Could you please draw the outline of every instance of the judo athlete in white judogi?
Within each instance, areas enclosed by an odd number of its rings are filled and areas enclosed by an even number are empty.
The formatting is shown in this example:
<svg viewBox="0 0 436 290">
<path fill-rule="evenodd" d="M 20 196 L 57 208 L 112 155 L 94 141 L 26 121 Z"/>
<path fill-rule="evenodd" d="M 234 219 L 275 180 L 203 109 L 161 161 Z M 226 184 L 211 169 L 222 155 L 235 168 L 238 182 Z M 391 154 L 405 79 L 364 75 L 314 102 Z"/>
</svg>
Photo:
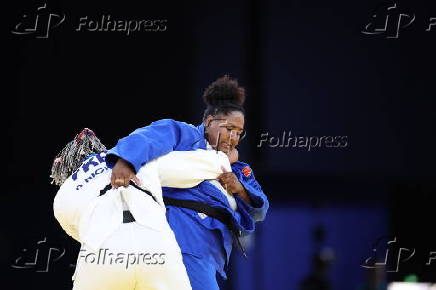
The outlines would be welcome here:
<svg viewBox="0 0 436 290">
<path fill-rule="evenodd" d="M 73 289 L 84 290 L 160 289 L 176 290 L 192 289 L 182 259 L 181 252 L 173 232 L 167 223 L 162 195 L 162 187 L 190 188 L 205 180 L 215 179 L 225 170 L 231 170 L 229 160 L 223 152 L 200 150 L 193 151 L 175 151 L 149 162 L 140 169 L 137 175 L 141 183 L 140 187 L 134 184 L 116 189 L 110 187 L 111 170 L 106 165 L 104 152 L 91 155 L 83 162 L 81 166 L 63 182 L 54 200 L 54 215 L 66 233 L 82 244 L 77 261 L 76 271 L 73 277 L 74 283 Z"/>
</svg>

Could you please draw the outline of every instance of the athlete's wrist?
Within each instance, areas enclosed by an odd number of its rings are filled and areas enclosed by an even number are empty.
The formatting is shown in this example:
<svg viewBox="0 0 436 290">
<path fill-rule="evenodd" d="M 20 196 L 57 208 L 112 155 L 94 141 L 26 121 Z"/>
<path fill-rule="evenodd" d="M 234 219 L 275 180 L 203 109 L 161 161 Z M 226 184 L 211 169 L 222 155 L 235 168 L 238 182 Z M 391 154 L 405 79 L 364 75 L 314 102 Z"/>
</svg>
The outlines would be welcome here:
<svg viewBox="0 0 436 290">
<path fill-rule="evenodd" d="M 234 193 L 234 194 L 239 196 L 242 199 L 248 204 L 251 205 L 252 203 L 252 202 L 250 198 L 248 193 L 245 188 L 241 185 L 242 189 L 237 192 Z"/>
</svg>

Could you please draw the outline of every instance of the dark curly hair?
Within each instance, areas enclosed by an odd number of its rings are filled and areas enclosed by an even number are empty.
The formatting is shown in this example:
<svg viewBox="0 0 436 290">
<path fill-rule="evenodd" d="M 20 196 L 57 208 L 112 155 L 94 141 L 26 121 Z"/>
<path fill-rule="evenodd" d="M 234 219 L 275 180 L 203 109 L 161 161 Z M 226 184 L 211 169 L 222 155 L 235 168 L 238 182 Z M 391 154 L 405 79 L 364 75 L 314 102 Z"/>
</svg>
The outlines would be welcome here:
<svg viewBox="0 0 436 290">
<path fill-rule="evenodd" d="M 228 75 L 223 75 L 225 76 L 219 78 L 209 85 L 205 90 L 203 94 L 203 99 L 207 107 L 206 108 L 203 115 L 203 121 L 209 115 L 215 116 L 219 114 L 227 115 L 234 111 L 239 111 L 245 114 L 245 109 L 244 111 L 243 105 L 245 101 L 245 89 L 239 86 L 238 81 L 229 77 Z"/>
</svg>

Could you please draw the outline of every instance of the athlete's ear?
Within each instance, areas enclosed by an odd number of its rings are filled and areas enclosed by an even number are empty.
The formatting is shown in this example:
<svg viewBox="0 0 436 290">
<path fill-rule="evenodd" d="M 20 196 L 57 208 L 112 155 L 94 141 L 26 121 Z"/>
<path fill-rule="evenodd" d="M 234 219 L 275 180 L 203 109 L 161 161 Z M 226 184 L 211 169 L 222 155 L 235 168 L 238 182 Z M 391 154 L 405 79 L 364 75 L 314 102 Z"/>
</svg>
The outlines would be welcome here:
<svg viewBox="0 0 436 290">
<path fill-rule="evenodd" d="M 209 127 L 211 120 L 212 122 L 213 117 L 212 115 L 208 115 L 204 120 L 204 123 L 205 127 Z"/>
</svg>

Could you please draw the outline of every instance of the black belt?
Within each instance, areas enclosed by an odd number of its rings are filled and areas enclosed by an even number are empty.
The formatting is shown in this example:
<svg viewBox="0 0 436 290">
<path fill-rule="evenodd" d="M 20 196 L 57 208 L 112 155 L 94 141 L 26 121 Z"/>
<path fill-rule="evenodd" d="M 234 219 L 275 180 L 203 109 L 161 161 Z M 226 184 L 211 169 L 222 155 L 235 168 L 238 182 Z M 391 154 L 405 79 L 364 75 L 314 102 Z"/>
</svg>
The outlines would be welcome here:
<svg viewBox="0 0 436 290">
<path fill-rule="evenodd" d="M 152 197 L 155 202 L 158 202 L 156 197 L 150 192 L 149 191 L 142 188 L 137 185 L 131 180 L 130 179 L 129 185 L 130 185 L 143 192 Z M 108 190 L 112 189 L 112 185 L 111 184 L 107 184 L 101 191 L 100 189 L 100 196 L 105 194 Z"/>
<path fill-rule="evenodd" d="M 132 214 L 129 210 L 124 210 L 123 213 L 123 223 L 127 223 L 134 222 L 135 220 L 135 219 Z"/>
<path fill-rule="evenodd" d="M 246 253 L 239 239 L 242 233 L 237 226 L 234 221 L 232 215 L 228 211 L 223 208 L 215 207 L 210 206 L 204 203 L 190 200 L 182 200 L 165 197 L 163 197 L 164 203 L 167 206 L 173 206 L 190 209 L 200 213 L 203 213 L 210 217 L 218 220 L 222 223 L 228 227 L 234 238 L 243 255 L 247 257 Z"/>
<path fill-rule="evenodd" d="M 234 222 L 231 214 L 223 208 L 213 207 L 201 202 L 194 201 L 190 200 L 182 200 L 163 197 L 165 205 L 167 205 L 190 209 L 200 213 L 204 213 L 210 217 L 218 220 L 228 227 L 234 238 L 243 255 L 247 257 L 246 253 L 239 239 L 242 233 Z M 130 211 L 126 210 L 127 211 L 123 211 L 123 223 L 128 223 L 136 221 Z M 132 180 L 128 183 L 137 189 L 142 191 L 153 198 L 153 200 L 157 202 L 157 200 L 153 194 L 146 190 L 139 187 Z M 109 184 L 100 191 L 100 196 L 105 194 L 109 190 L 113 187 Z"/>
<path fill-rule="evenodd" d="M 123 213 L 123 223 L 128 223 L 136 221 L 132 214 L 129 210 L 124 210 Z M 132 181 L 130 181 L 129 184 L 139 190 L 143 192 L 152 197 L 155 202 L 157 202 L 157 200 L 155 196 L 150 192 L 142 188 L 141 188 Z M 101 190 L 100 191 L 100 196 L 105 194 L 105 193 L 113 187 L 111 186 L 113 185 L 109 184 L 106 186 Z"/>
</svg>

